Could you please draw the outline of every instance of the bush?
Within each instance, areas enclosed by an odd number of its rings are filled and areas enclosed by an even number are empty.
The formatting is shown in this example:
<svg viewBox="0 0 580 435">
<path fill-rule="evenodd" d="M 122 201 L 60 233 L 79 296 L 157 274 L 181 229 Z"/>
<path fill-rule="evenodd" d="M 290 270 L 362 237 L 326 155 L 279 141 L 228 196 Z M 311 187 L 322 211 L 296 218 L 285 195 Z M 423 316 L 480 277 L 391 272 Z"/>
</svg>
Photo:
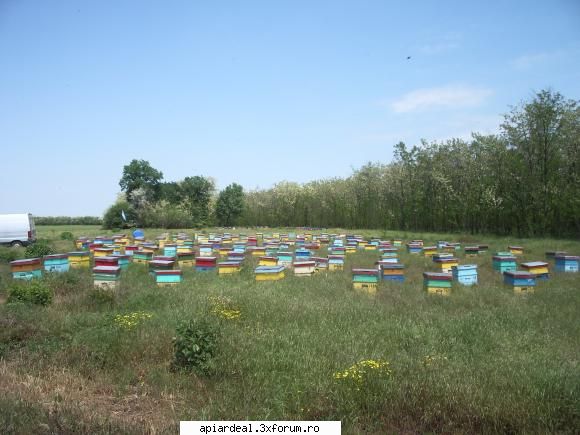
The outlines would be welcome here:
<svg viewBox="0 0 580 435">
<path fill-rule="evenodd" d="M 37 279 L 30 280 L 32 281 L 21 283 L 14 283 L 9 289 L 8 303 L 20 302 L 36 304 L 45 306 L 51 303 L 53 296 L 53 291 L 47 284 Z"/>
<path fill-rule="evenodd" d="M 22 250 L 17 248 L 10 248 L 0 247 L 0 262 L 5 262 L 7 263 L 21 258 L 22 256 Z"/>
<path fill-rule="evenodd" d="M 176 329 L 176 335 L 173 339 L 174 355 L 174 359 L 172 365 L 175 369 L 195 370 L 202 374 L 208 374 L 212 368 L 213 358 L 217 349 L 217 334 L 215 330 L 209 323 L 192 320 L 180 323 Z"/>
<path fill-rule="evenodd" d="M 117 202 L 107 209 L 104 216 L 103 221 L 103 229 L 119 229 L 134 225 L 135 218 L 135 214 L 130 204 L 126 201 L 122 200 Z M 122 217 L 122 212 L 124 212 L 126 217 L 127 221 L 124 221 Z"/>
<path fill-rule="evenodd" d="M 24 258 L 39 258 L 48 255 L 53 254 L 54 252 L 53 248 L 49 245 L 48 241 L 43 239 L 39 239 L 33 244 L 27 247 L 24 252 Z"/>
<path fill-rule="evenodd" d="M 71 232 L 67 231 L 60 233 L 60 239 L 63 240 L 70 240 L 70 241 L 74 240 L 74 236 Z"/>
</svg>

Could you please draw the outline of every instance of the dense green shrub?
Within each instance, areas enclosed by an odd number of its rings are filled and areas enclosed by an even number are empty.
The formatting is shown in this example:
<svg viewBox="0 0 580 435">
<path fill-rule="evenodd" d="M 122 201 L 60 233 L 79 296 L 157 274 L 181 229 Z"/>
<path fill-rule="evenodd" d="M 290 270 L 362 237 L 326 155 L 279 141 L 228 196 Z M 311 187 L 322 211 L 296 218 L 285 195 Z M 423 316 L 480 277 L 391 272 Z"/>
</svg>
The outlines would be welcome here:
<svg viewBox="0 0 580 435">
<path fill-rule="evenodd" d="M 9 288 L 8 303 L 21 302 L 42 305 L 48 305 L 52 301 L 53 295 L 53 291 L 47 284 L 42 281 L 37 279 L 26 282 L 16 282 Z"/>
<path fill-rule="evenodd" d="M 6 262 L 6 263 L 22 258 L 22 248 L 12 248 L 0 247 L 0 262 Z"/>
<path fill-rule="evenodd" d="M 179 324 L 176 330 L 176 335 L 173 339 L 174 355 L 174 359 L 172 365 L 175 369 L 195 370 L 202 374 L 208 374 L 211 370 L 213 365 L 213 361 L 217 348 L 217 333 L 214 327 L 208 323 L 199 321 L 190 320 Z"/>
<path fill-rule="evenodd" d="M 33 244 L 29 246 L 25 249 L 24 256 L 26 258 L 37 258 L 42 257 L 46 255 L 54 254 L 54 251 L 47 240 L 39 239 Z"/>
<path fill-rule="evenodd" d="M 60 239 L 63 240 L 74 240 L 74 236 L 71 232 L 67 231 L 65 231 L 60 234 Z"/>
<path fill-rule="evenodd" d="M 103 229 L 119 229 L 128 227 L 135 224 L 135 214 L 132 207 L 127 201 L 122 200 L 117 202 L 107 209 L 104 216 L 103 221 Z M 122 217 L 122 213 L 124 212 L 126 218 L 126 222 Z"/>
</svg>

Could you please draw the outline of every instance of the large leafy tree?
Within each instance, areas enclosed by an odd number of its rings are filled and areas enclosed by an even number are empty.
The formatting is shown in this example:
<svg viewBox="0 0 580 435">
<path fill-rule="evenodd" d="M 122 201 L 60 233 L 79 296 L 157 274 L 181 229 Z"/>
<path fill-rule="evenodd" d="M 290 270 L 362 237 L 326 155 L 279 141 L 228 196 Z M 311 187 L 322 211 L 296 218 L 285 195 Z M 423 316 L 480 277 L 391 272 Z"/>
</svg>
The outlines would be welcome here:
<svg viewBox="0 0 580 435">
<path fill-rule="evenodd" d="M 187 177 L 179 183 L 179 187 L 182 204 L 189 213 L 195 227 L 201 227 L 209 224 L 209 219 L 211 210 L 210 205 L 211 200 L 215 187 L 213 180 L 200 176 L 195 176 L 191 177 Z"/>
<path fill-rule="evenodd" d="M 235 183 L 233 183 L 220 192 L 217 200 L 215 213 L 219 225 L 226 226 L 232 226 L 236 225 L 244 209 L 244 194 L 242 186 Z"/>
<path fill-rule="evenodd" d="M 119 184 L 123 192 L 125 192 L 127 200 L 135 207 L 139 206 L 136 202 L 138 196 L 140 201 L 145 200 L 149 202 L 154 202 L 159 199 L 161 188 L 161 182 L 163 178 L 162 172 L 152 167 L 148 161 L 134 159 L 129 164 L 124 166 L 123 170 L 123 174 Z M 140 192 L 138 195 L 134 192 Z"/>
</svg>

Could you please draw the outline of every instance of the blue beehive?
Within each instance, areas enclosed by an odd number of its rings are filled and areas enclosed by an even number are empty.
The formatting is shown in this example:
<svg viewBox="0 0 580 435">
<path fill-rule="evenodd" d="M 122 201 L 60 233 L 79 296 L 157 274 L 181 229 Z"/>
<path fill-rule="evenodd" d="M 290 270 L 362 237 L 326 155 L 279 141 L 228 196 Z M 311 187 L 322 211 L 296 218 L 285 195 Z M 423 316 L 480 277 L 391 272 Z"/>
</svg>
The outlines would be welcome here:
<svg viewBox="0 0 580 435">
<path fill-rule="evenodd" d="M 561 272 L 578 272 L 579 268 L 580 256 L 562 255 L 555 255 L 555 267 L 556 271 Z"/>
<path fill-rule="evenodd" d="M 68 254 L 56 254 L 52 255 L 48 255 L 44 257 L 44 270 L 48 272 L 65 272 L 69 270 Z"/>
<path fill-rule="evenodd" d="M 312 255 L 311 251 L 307 249 L 301 248 L 299 248 L 295 250 L 295 256 L 296 260 L 301 261 L 310 259 Z"/>
<path fill-rule="evenodd" d="M 473 285 L 478 283 L 478 278 L 477 265 L 459 265 L 452 267 L 452 271 L 453 279 L 464 285 L 469 286 Z"/>
<path fill-rule="evenodd" d="M 504 252 L 492 257 L 492 265 L 493 269 L 500 272 L 513 271 L 517 270 L 516 258 Z"/>
<path fill-rule="evenodd" d="M 163 249 L 163 254 L 164 256 L 168 256 L 175 257 L 177 254 L 177 245 L 173 244 L 166 244 Z"/>
<path fill-rule="evenodd" d="M 528 292 L 532 291 L 536 284 L 536 279 L 534 274 L 529 272 L 521 271 L 507 271 L 503 273 L 504 279 L 504 283 L 513 287 L 515 292 L 520 293 Z"/>
</svg>

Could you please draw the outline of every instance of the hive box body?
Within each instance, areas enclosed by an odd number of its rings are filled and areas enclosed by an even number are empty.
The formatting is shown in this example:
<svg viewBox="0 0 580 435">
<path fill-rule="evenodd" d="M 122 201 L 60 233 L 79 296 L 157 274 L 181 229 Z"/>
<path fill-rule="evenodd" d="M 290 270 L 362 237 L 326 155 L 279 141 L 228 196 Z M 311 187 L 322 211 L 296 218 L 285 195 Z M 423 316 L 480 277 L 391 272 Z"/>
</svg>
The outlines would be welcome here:
<svg viewBox="0 0 580 435">
<path fill-rule="evenodd" d="M 508 246 L 508 248 L 509 252 L 513 255 L 522 255 L 524 250 L 523 251 L 523 247 L 517 246 Z"/>
<path fill-rule="evenodd" d="M 328 255 L 328 267 L 329 271 L 336 271 L 343 270 L 344 268 L 344 255 Z"/>
<path fill-rule="evenodd" d="M 95 248 L 94 251 L 94 255 L 95 257 L 108 256 L 112 255 L 114 253 L 114 249 L 112 248 Z"/>
<path fill-rule="evenodd" d="M 479 246 L 470 246 L 464 248 L 464 251 L 467 256 L 477 256 L 479 253 Z"/>
<path fill-rule="evenodd" d="M 456 258 L 451 257 L 449 258 L 438 258 L 433 260 L 439 267 L 442 273 L 449 273 L 451 272 L 453 267 L 458 266 L 459 262 L 460 261 Z"/>
<path fill-rule="evenodd" d="M 12 277 L 15 279 L 29 280 L 35 278 L 42 278 L 42 259 L 38 258 L 29 259 L 17 260 L 10 262 Z"/>
<path fill-rule="evenodd" d="M 452 271 L 453 279 L 459 282 L 460 284 L 468 286 L 474 285 L 478 283 L 478 278 L 477 265 L 460 265 L 452 267 Z"/>
<path fill-rule="evenodd" d="M 66 272 L 70 269 L 69 268 L 68 254 L 56 254 L 54 255 L 48 255 L 44 257 L 44 270 L 48 272 L 59 272 L 57 273 Z"/>
<path fill-rule="evenodd" d="M 549 275 L 548 262 L 536 261 L 534 262 L 530 262 L 522 263 L 521 265 L 524 270 L 531 273 L 535 275 L 536 279 L 548 279 Z"/>
<path fill-rule="evenodd" d="M 182 272 L 179 270 L 155 270 L 154 273 L 155 278 L 158 285 L 175 285 L 181 283 L 182 279 Z"/>
<path fill-rule="evenodd" d="M 316 262 L 314 261 L 296 261 L 293 266 L 294 268 L 294 275 L 297 276 L 311 276 L 314 274 L 316 266 Z"/>
<path fill-rule="evenodd" d="M 399 264 L 395 264 L 382 260 L 378 262 L 381 272 L 382 279 L 388 281 L 404 282 L 405 278 L 404 273 L 404 266 Z"/>
<path fill-rule="evenodd" d="M 256 281 L 275 281 L 283 279 L 285 276 L 285 270 L 284 266 L 258 266 L 255 270 L 255 277 Z"/>
<path fill-rule="evenodd" d="M 78 251 L 76 252 L 72 252 L 68 253 L 68 259 L 70 268 L 86 268 L 90 267 L 90 253 L 86 251 Z"/>
<path fill-rule="evenodd" d="M 430 246 L 426 247 L 422 247 L 422 251 L 424 256 L 426 257 L 430 257 L 436 255 L 437 253 L 437 247 L 435 246 Z"/>
<path fill-rule="evenodd" d="M 94 262 L 95 267 L 102 266 L 115 266 L 113 267 L 119 266 L 119 258 L 112 255 L 110 256 L 95 257 Z"/>
<path fill-rule="evenodd" d="M 195 267 L 196 271 L 203 272 L 208 272 L 216 270 L 217 266 L 217 257 L 209 257 L 199 256 L 201 257 L 196 257 L 196 265 Z"/>
<path fill-rule="evenodd" d="M 97 266 L 93 268 L 93 278 L 94 286 L 100 288 L 110 289 L 114 289 L 118 287 L 119 278 L 120 276 L 120 266 Z"/>
<path fill-rule="evenodd" d="M 278 264 L 278 259 L 277 257 L 269 256 L 263 256 L 258 258 L 258 265 L 261 266 L 277 266 Z"/>
<path fill-rule="evenodd" d="M 379 281 L 379 271 L 376 269 L 352 269 L 352 277 L 353 283 L 372 283 L 377 284 Z"/>
<path fill-rule="evenodd" d="M 232 274 L 237 273 L 241 271 L 241 262 L 237 261 L 226 261 L 218 263 L 218 273 L 219 275 L 228 274 Z"/>
<path fill-rule="evenodd" d="M 504 279 L 504 284 L 511 286 L 515 288 L 522 289 L 530 287 L 534 287 L 536 284 L 535 275 L 531 273 L 522 271 L 508 271 L 503 273 Z"/>
<path fill-rule="evenodd" d="M 152 260 L 153 255 L 153 252 L 146 251 L 142 250 L 138 251 L 133 252 L 133 262 L 145 264 Z"/>
<path fill-rule="evenodd" d="M 516 271 L 517 267 L 516 258 L 512 256 L 501 256 L 497 255 L 492 257 L 492 265 L 493 269 L 502 273 L 510 271 Z"/>
<path fill-rule="evenodd" d="M 450 295 L 452 284 L 452 275 L 448 273 L 444 273 L 424 272 L 423 275 L 424 283 L 424 287 L 429 294 L 445 295 L 446 296 Z"/>
<path fill-rule="evenodd" d="M 555 258 L 556 263 L 555 267 L 556 271 L 561 272 L 578 272 L 579 270 L 580 256 L 561 255 L 557 255 Z"/>
<path fill-rule="evenodd" d="M 122 269 L 120 270 L 127 270 L 129 266 L 130 260 L 132 258 L 130 255 L 126 254 L 115 254 L 111 257 L 114 257 L 118 259 L 117 265 Z"/>
<path fill-rule="evenodd" d="M 315 266 L 317 271 L 322 270 L 327 270 L 328 268 L 328 258 L 322 257 L 312 257 L 312 260 L 315 261 Z"/>
<path fill-rule="evenodd" d="M 407 246 L 408 253 L 413 254 L 417 254 L 421 253 L 422 249 L 422 245 L 421 245 L 417 243 L 408 243 Z"/>
</svg>

